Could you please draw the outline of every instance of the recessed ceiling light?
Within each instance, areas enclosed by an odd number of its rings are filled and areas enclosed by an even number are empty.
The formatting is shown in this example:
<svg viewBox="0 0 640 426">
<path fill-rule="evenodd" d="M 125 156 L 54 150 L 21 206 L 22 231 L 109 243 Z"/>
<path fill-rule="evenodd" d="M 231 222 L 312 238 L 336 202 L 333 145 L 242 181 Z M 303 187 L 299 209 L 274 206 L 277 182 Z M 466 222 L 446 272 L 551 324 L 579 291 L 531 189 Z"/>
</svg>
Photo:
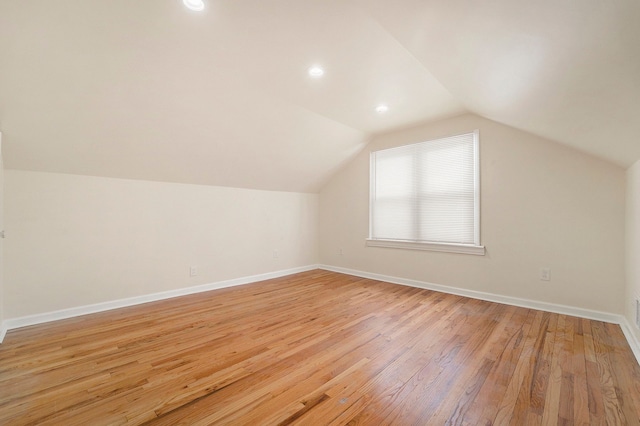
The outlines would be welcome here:
<svg viewBox="0 0 640 426">
<path fill-rule="evenodd" d="M 379 104 L 375 109 L 376 112 L 381 114 L 386 112 L 390 109 L 389 108 L 388 106 L 384 104 Z"/>
<path fill-rule="evenodd" d="M 205 5 L 203 0 L 183 0 L 184 5 L 191 10 L 196 11 L 200 11 L 204 10 L 205 6 Z"/>
<path fill-rule="evenodd" d="M 316 78 L 322 77 L 324 74 L 324 69 L 319 66 L 313 66 L 309 68 L 308 73 L 311 77 Z"/>
</svg>

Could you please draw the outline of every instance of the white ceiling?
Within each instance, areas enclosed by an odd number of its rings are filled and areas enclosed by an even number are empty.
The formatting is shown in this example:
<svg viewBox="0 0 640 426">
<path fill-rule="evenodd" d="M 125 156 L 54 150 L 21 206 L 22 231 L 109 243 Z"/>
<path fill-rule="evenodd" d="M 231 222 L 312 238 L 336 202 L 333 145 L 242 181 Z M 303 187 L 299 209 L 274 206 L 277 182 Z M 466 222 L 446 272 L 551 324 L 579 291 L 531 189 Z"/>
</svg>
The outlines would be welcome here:
<svg viewBox="0 0 640 426">
<path fill-rule="evenodd" d="M 626 167 L 640 158 L 640 4 L 637 0 L 512 1 L 409 0 L 207 0 L 203 13 L 188 11 L 179 0 L 0 0 L 0 128 L 3 133 L 3 154 L 6 168 L 292 191 L 316 192 L 333 172 L 363 148 L 372 135 L 469 111 L 581 149 Z M 305 71 L 313 64 L 321 64 L 327 71 L 322 79 L 311 79 Z M 380 115 L 373 110 L 381 101 L 389 105 L 390 112 Z"/>
</svg>

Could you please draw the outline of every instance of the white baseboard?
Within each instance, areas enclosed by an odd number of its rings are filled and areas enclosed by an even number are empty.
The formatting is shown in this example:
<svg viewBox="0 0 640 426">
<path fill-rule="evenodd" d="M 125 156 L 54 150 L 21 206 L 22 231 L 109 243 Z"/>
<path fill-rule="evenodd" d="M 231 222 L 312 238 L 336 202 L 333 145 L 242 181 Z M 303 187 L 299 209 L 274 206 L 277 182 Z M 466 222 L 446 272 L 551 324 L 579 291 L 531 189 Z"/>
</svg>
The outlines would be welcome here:
<svg viewBox="0 0 640 426">
<path fill-rule="evenodd" d="M 636 358 L 640 364 L 640 343 L 633 332 L 630 324 L 624 316 L 615 314 L 562 305 L 488 293 L 384 275 L 328 265 L 311 265 L 228 280 L 196 286 L 106 302 L 15 318 L 5 319 L 0 326 L 0 342 L 1 344 L 8 330 L 115 309 L 197 293 L 247 284 L 320 268 L 326 270 L 371 279 L 463 296 L 476 299 L 534 309 L 612 323 L 619 324 Z"/>
<path fill-rule="evenodd" d="M 621 316 L 616 314 L 609 313 L 562 305 L 490 293 L 471 290 L 414 280 L 383 275 L 327 265 L 319 265 L 321 269 L 372 279 L 393 283 L 458 295 L 476 299 L 534 309 L 550 312 L 569 315 L 601 321 L 619 324 Z"/>
<path fill-rule="evenodd" d="M 626 318 L 622 315 L 551 303 L 500 295 L 496 294 L 447 286 L 409 279 L 395 277 L 328 265 L 319 265 L 320 269 L 371 279 L 425 289 L 477 299 L 504 304 L 550 312 L 617 324 L 620 326 L 639 364 L 640 364 L 640 344 L 632 331 Z"/>
<path fill-rule="evenodd" d="M 455 287 L 395 277 L 328 265 L 319 265 L 320 269 L 366 278 L 430 290 L 488 301 L 527 308 L 599 321 L 619 324 L 639 365 L 640 363 L 640 343 L 633 332 L 626 318 L 621 315 L 564 305 L 514 297 Z"/>
<path fill-rule="evenodd" d="M 632 330 L 632 326 L 629 322 L 626 317 L 622 317 L 620 325 L 625 336 L 639 364 L 640 362 L 640 342 L 636 336 L 637 336 Z"/>
<path fill-rule="evenodd" d="M 120 308 L 192 294 L 230 287 L 237 286 L 312 270 L 318 269 L 318 265 L 310 265 L 308 266 L 300 267 L 255 275 L 173 290 L 100 303 L 82 306 L 50 312 L 8 319 L 4 319 L 2 330 L 3 332 L 0 337 L 4 338 L 4 334 L 8 330 L 64 319 Z"/>
</svg>

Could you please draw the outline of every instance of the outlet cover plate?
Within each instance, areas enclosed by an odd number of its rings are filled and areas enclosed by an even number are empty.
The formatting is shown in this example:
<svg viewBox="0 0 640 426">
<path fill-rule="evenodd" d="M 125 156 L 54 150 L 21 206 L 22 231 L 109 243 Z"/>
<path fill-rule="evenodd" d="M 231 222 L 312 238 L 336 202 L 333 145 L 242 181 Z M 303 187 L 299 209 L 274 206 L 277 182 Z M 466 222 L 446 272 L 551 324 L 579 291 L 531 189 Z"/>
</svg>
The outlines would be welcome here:
<svg viewBox="0 0 640 426">
<path fill-rule="evenodd" d="M 540 280 L 545 281 L 550 281 L 551 277 L 550 275 L 551 271 L 549 267 L 544 267 L 540 269 Z"/>
</svg>

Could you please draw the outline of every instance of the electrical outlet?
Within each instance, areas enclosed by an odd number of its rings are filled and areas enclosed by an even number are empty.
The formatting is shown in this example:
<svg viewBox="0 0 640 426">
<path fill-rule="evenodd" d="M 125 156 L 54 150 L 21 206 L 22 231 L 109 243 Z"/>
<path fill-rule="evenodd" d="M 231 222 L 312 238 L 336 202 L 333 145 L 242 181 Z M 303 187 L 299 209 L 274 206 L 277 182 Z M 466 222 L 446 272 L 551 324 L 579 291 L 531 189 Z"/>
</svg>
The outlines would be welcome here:
<svg viewBox="0 0 640 426">
<path fill-rule="evenodd" d="M 545 281 L 550 281 L 551 277 L 550 275 L 551 271 L 552 270 L 548 267 L 544 267 L 540 269 L 540 280 Z"/>
<path fill-rule="evenodd" d="M 279 255 L 278 250 L 274 250 L 273 253 L 273 258 L 275 259 L 279 258 Z"/>
<path fill-rule="evenodd" d="M 198 272 L 198 271 L 196 266 L 190 266 L 190 270 L 189 270 L 191 278 L 192 277 L 197 276 Z"/>
<path fill-rule="evenodd" d="M 343 249 L 341 248 L 339 248 L 338 253 L 341 257 L 342 256 L 344 255 Z"/>
</svg>

